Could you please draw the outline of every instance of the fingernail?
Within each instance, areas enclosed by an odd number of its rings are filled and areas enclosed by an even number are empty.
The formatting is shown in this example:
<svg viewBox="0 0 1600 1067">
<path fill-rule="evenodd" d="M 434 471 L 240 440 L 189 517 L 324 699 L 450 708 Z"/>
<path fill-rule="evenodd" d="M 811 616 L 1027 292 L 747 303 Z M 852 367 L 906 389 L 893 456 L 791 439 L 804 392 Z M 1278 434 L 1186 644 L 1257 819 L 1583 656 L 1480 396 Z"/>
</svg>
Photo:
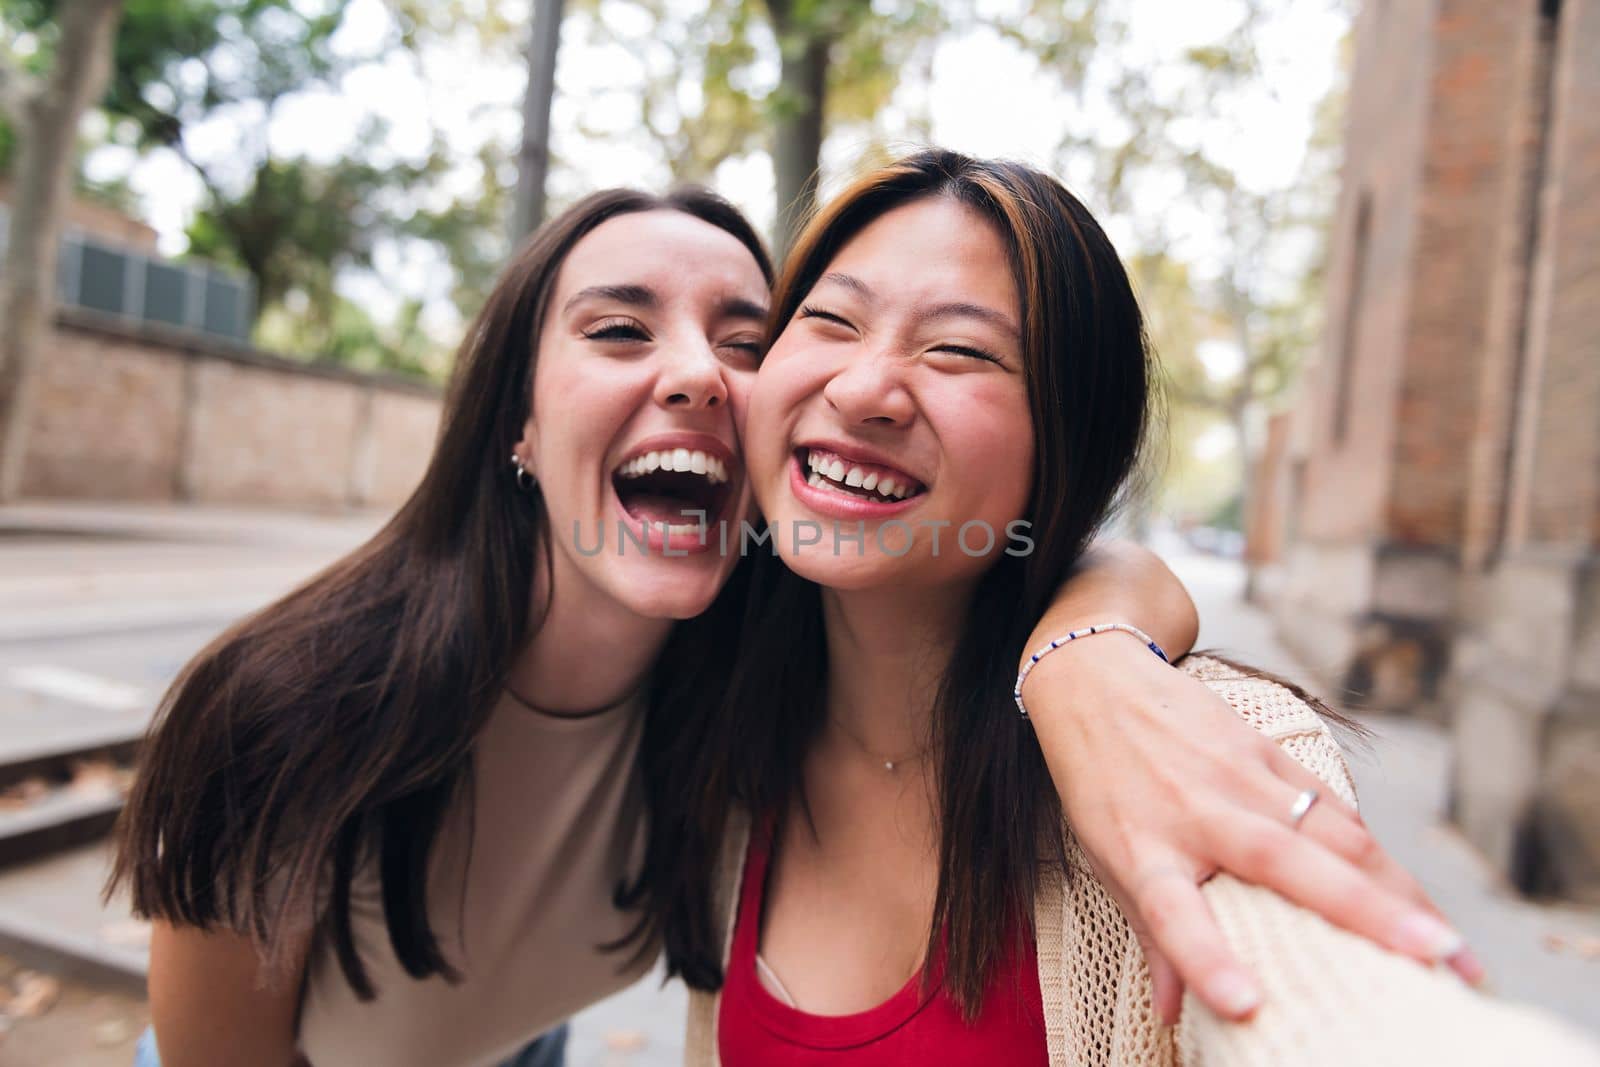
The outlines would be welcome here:
<svg viewBox="0 0 1600 1067">
<path fill-rule="evenodd" d="M 1260 1004 L 1260 993 L 1249 978 L 1237 972 L 1225 972 L 1208 982 L 1209 1001 L 1220 1007 L 1223 1014 L 1230 1016 L 1245 1016 Z"/>
<path fill-rule="evenodd" d="M 1468 983 L 1476 987 L 1480 987 L 1484 985 L 1486 978 L 1486 971 L 1481 962 L 1469 947 L 1456 954 L 1450 961 L 1457 971 Z"/>
<path fill-rule="evenodd" d="M 1401 922 L 1397 934 L 1397 946 L 1402 952 L 1420 956 L 1435 962 L 1451 958 L 1466 949 L 1465 942 L 1461 935 L 1452 928 L 1431 915 L 1419 912 L 1411 914 Z"/>
</svg>

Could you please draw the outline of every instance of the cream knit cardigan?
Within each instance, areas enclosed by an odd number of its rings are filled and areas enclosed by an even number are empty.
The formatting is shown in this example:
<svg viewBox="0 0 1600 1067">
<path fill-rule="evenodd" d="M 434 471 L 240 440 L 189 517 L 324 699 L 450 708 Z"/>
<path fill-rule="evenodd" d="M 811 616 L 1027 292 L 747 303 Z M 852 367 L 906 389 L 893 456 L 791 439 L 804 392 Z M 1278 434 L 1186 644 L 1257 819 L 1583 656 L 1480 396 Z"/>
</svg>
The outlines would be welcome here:
<svg viewBox="0 0 1600 1067">
<path fill-rule="evenodd" d="M 1251 1022 L 1222 1022 L 1189 994 L 1176 1028 L 1162 1027 L 1152 1010 L 1148 972 L 1128 924 L 1069 836 L 1069 875 L 1047 874 L 1036 902 L 1036 947 L 1051 1067 L 1152 1067 L 1181 1064 L 1250 1067 L 1418 1067 L 1424 1065 L 1583 1067 L 1600 1064 L 1600 1048 L 1573 1027 L 1537 1010 L 1498 1001 L 1470 989 L 1444 967 L 1430 969 L 1378 947 L 1267 891 L 1222 874 L 1206 882 L 1202 892 L 1234 950 L 1262 984 L 1265 1001 Z M 1217 660 L 1191 656 L 1180 667 L 1218 692 L 1254 727 L 1271 737 L 1349 803 L 1355 801 L 1353 783 L 1339 748 L 1319 714 L 1280 685 L 1245 676 Z M 720 1067 L 716 1047 L 719 994 L 691 993 L 684 1062 L 691 1067 Z M 748 819 L 740 818 L 731 830 L 718 883 L 726 957 L 748 838 Z"/>
</svg>

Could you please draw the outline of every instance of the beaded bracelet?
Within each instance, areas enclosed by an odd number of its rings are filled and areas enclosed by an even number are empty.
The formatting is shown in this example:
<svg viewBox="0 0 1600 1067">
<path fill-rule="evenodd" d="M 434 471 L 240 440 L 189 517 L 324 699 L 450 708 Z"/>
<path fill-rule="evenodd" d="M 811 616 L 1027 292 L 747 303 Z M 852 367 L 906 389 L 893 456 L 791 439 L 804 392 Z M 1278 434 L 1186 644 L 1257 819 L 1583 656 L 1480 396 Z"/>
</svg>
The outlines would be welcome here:
<svg viewBox="0 0 1600 1067">
<path fill-rule="evenodd" d="M 1169 658 L 1156 641 L 1143 631 L 1129 624 L 1117 622 L 1094 625 L 1069 632 L 1055 639 L 1032 654 L 1017 676 L 1013 696 L 1020 714 L 1025 719 L 1029 717 L 1022 696 L 1023 684 L 1034 667 L 1041 659 L 1059 647 L 1082 637 L 1105 632 L 1120 631 L 1133 635 L 1141 641 L 1164 662 L 1170 662 Z"/>
</svg>

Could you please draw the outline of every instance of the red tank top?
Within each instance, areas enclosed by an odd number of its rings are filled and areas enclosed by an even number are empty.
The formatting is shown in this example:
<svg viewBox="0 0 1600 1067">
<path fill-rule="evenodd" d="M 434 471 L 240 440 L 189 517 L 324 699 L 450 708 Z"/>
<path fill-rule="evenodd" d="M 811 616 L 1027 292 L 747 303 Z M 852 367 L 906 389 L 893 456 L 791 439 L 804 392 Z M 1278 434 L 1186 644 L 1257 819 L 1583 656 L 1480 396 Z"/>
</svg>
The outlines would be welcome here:
<svg viewBox="0 0 1600 1067">
<path fill-rule="evenodd" d="M 1007 1067 L 1047 1067 L 1048 1055 L 1033 939 L 1021 935 L 995 970 L 979 1016 L 971 1025 L 963 1019 L 958 1004 L 939 990 L 940 960 L 936 959 L 925 991 L 920 973 L 888 1001 L 863 1012 L 840 1016 L 813 1015 L 790 1007 L 765 989 L 756 972 L 756 960 L 770 852 L 770 837 L 758 832 L 752 839 L 746 862 L 718 1025 L 719 1056 L 724 1067 L 937 1067 L 943 1065 L 1003 1064 Z"/>
</svg>

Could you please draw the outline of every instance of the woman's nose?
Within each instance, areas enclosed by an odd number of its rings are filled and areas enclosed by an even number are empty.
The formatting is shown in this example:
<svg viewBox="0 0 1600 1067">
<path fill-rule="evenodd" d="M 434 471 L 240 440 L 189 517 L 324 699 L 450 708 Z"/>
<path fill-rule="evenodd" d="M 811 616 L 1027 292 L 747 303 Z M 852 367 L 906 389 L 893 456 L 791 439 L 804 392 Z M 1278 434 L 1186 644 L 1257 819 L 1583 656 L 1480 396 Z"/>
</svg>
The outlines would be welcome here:
<svg viewBox="0 0 1600 1067">
<path fill-rule="evenodd" d="M 890 353 L 860 354 L 837 372 L 824 387 L 823 396 L 850 424 L 875 423 L 885 425 L 906 425 L 914 415 L 914 404 L 901 379 L 902 369 L 900 360 Z"/>
<path fill-rule="evenodd" d="M 723 366 L 707 343 L 699 342 L 682 348 L 671 357 L 658 377 L 655 390 L 655 400 L 662 407 L 691 410 L 710 409 L 725 405 L 729 396 Z"/>
</svg>

